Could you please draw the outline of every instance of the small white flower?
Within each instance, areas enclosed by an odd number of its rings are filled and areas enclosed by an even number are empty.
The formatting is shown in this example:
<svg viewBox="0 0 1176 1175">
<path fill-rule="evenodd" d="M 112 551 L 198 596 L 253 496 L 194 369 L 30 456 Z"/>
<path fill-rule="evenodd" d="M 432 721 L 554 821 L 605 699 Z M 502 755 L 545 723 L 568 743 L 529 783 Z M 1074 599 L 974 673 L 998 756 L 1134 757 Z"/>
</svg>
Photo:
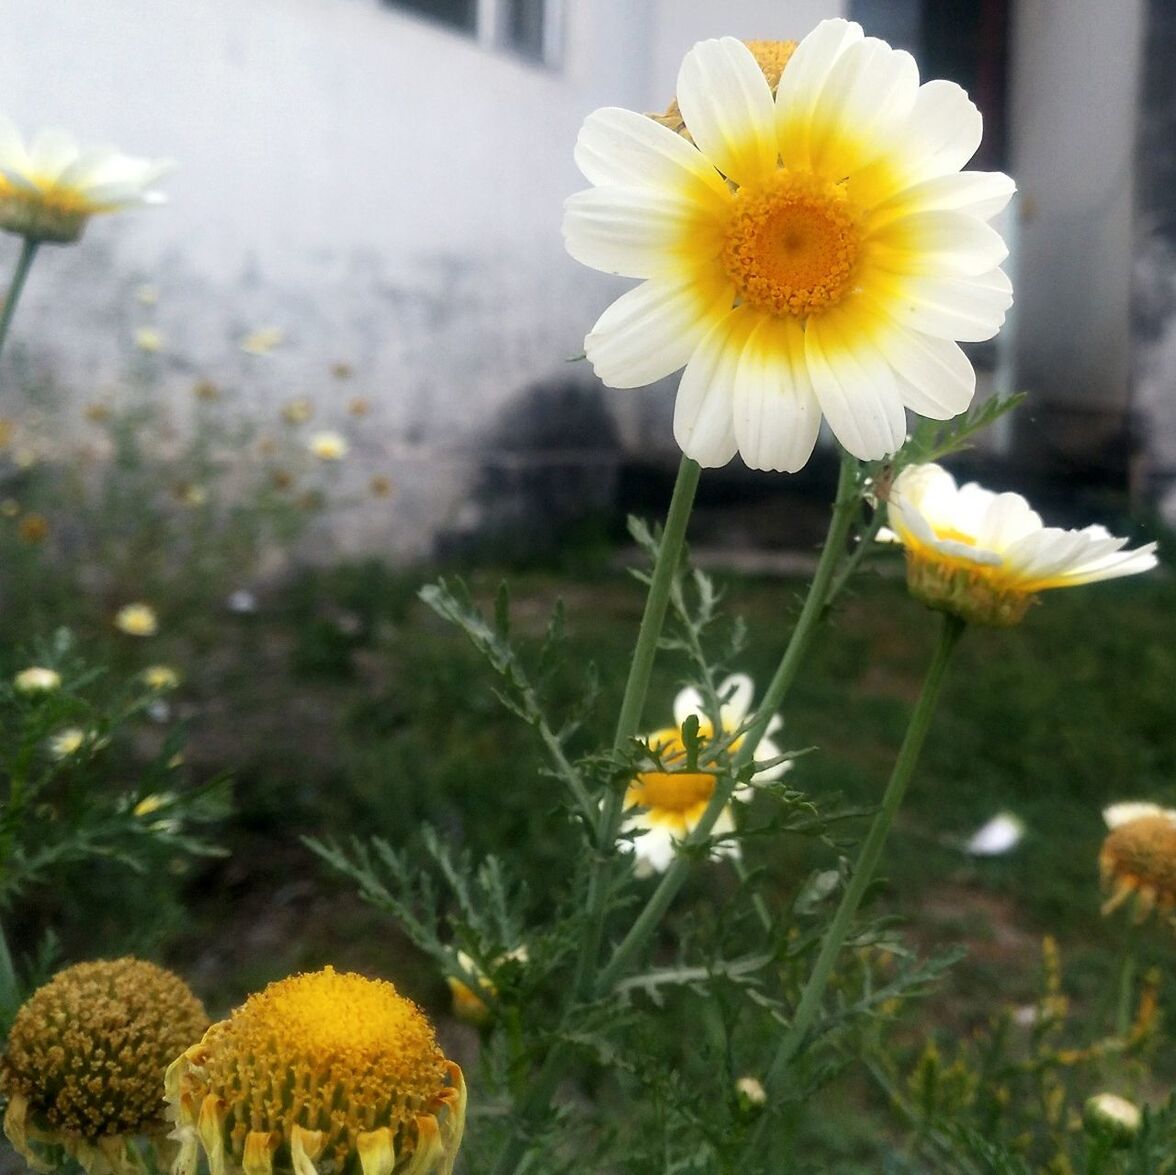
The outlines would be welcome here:
<svg viewBox="0 0 1176 1175">
<path fill-rule="evenodd" d="M 232 592 L 227 599 L 227 606 L 230 611 L 237 614 L 251 614 L 257 612 L 257 601 L 255 595 L 247 589 L 242 588 Z"/>
<path fill-rule="evenodd" d="M 348 442 L 340 433 L 333 431 L 323 431 L 314 434 L 308 441 L 308 448 L 315 457 L 323 461 L 337 461 L 342 459 L 347 455 L 349 448 Z"/>
<path fill-rule="evenodd" d="M 711 737 L 711 724 L 705 715 L 705 705 L 701 693 L 692 686 L 680 691 L 674 702 L 675 726 L 658 730 L 644 739 L 667 770 L 640 771 L 626 792 L 625 805 L 629 810 L 622 831 L 632 835 L 621 841 L 622 848 L 633 851 L 635 872 L 641 877 L 666 870 L 676 854 L 678 843 L 696 827 L 708 805 L 717 780 L 712 771 L 681 772 L 686 753 L 681 734 L 681 725 L 692 716 L 698 717 L 700 740 L 704 743 Z M 745 674 L 730 675 L 719 687 L 721 734 L 731 735 L 747 723 L 755 686 Z M 781 777 L 791 766 L 791 762 L 770 763 L 781 754 L 770 735 L 782 724 L 778 716 L 773 716 L 766 734 L 756 746 L 755 760 L 771 764 L 754 773 L 753 780 L 764 782 Z M 729 805 L 716 821 L 711 833 L 718 838 L 735 830 L 733 816 Z M 738 844 L 729 840 L 716 847 L 716 856 L 738 856 Z M 737 800 L 749 799 L 747 788 L 740 788 L 732 797 Z M 741 739 L 735 739 L 728 747 L 734 753 Z"/>
<path fill-rule="evenodd" d="M 32 666 L 17 673 L 13 680 L 14 687 L 20 692 L 29 694 L 50 692 L 59 688 L 61 684 L 61 676 L 53 669 L 37 666 Z"/>
<path fill-rule="evenodd" d="M 82 148 L 70 134 L 56 129 L 41 130 L 27 146 L 17 128 L 0 114 L 0 228 L 39 241 L 67 243 L 77 240 L 90 216 L 142 205 L 163 203 L 165 197 L 153 185 L 174 166 L 168 161 L 137 159 L 108 148 Z"/>
<path fill-rule="evenodd" d="M 51 736 L 48 741 L 49 752 L 55 759 L 62 760 L 72 756 L 82 749 L 87 740 L 87 733 L 80 728 L 74 727 L 65 728 Z"/>
</svg>

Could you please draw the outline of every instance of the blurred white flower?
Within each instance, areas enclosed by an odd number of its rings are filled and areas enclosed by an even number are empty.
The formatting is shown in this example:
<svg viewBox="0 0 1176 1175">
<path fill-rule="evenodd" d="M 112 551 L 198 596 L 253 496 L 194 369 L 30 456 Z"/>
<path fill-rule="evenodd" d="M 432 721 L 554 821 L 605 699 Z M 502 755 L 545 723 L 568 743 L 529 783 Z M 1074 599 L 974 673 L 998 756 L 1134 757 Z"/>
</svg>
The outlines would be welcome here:
<svg viewBox="0 0 1176 1175">
<path fill-rule="evenodd" d="M 282 329 L 275 326 L 266 326 L 255 330 L 244 336 L 240 343 L 240 349 L 245 353 L 257 356 L 267 355 L 283 341 L 284 333 Z"/>
<path fill-rule="evenodd" d="M 140 327 L 134 331 L 134 341 L 137 348 L 142 351 L 153 354 L 161 351 L 165 344 L 164 335 L 154 327 Z"/>
<path fill-rule="evenodd" d="M 257 601 L 255 595 L 247 589 L 237 589 L 230 594 L 227 600 L 227 607 L 231 612 L 239 614 L 251 614 L 257 611 Z"/>
<path fill-rule="evenodd" d="M 335 461 L 343 459 L 349 451 L 348 441 L 339 433 L 334 431 L 323 431 L 315 434 L 309 439 L 308 448 L 315 457 L 323 461 Z"/>
<path fill-rule="evenodd" d="M 1023 838 L 1025 830 L 1024 821 L 1008 811 L 998 813 L 973 833 L 964 846 L 967 853 L 974 856 L 997 856 L 1006 854 L 1015 848 Z"/>
<path fill-rule="evenodd" d="M 158 620 L 155 612 L 148 604 L 138 602 L 124 605 L 115 616 L 114 624 L 121 631 L 129 635 L 147 637 L 154 635 L 158 630 Z"/>
<path fill-rule="evenodd" d="M 85 744 L 88 735 L 80 727 L 65 728 L 51 736 L 48 741 L 48 748 L 51 755 L 58 760 L 67 758 L 77 753 Z"/>
<path fill-rule="evenodd" d="M 152 186 L 173 167 L 170 161 L 137 159 L 105 147 L 83 149 L 69 133 L 54 128 L 39 131 L 28 145 L 8 118 L 0 114 L 0 228 L 38 241 L 68 243 L 77 240 L 90 216 L 136 206 L 161 203 L 166 197 Z"/>
<path fill-rule="evenodd" d="M 17 673 L 13 680 L 14 687 L 21 693 L 44 693 L 58 689 L 61 684 L 61 677 L 56 671 L 46 667 L 32 666 Z"/>
</svg>

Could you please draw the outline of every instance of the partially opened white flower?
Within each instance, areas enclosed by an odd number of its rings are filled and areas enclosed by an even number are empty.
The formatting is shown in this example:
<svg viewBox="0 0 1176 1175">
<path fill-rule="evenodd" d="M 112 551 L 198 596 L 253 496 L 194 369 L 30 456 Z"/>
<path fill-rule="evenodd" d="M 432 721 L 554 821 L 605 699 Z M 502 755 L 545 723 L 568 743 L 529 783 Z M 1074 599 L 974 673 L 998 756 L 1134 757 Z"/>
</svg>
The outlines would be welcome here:
<svg viewBox="0 0 1176 1175">
<path fill-rule="evenodd" d="M 0 114 L 0 229 L 41 241 L 67 243 L 77 240 L 90 216 L 136 206 L 163 202 L 166 197 L 152 186 L 173 167 L 170 161 L 133 158 L 108 147 L 82 148 L 70 134 L 56 129 L 43 129 L 26 145 L 22 135 L 7 118 Z"/>
<path fill-rule="evenodd" d="M 1108 829 L 1112 830 L 1132 821 L 1145 817 L 1162 816 L 1176 824 L 1176 810 L 1163 808 L 1155 803 L 1143 801 L 1123 801 L 1109 806 L 1103 809 L 1103 817 Z"/>
<path fill-rule="evenodd" d="M 1127 540 L 1113 536 L 1097 524 L 1078 530 L 1047 527 L 1021 494 L 995 493 L 971 482 L 959 488 L 951 474 L 936 464 L 906 466 L 895 480 L 888 496 L 888 519 L 894 535 L 905 547 L 910 592 L 930 606 L 982 625 L 1010 626 L 1019 622 L 1038 592 L 1137 574 L 1156 566 L 1155 542 L 1133 550 L 1123 550 Z"/>
<path fill-rule="evenodd" d="M 1101 909 L 1108 915 L 1126 903 L 1131 902 L 1135 921 L 1143 921 L 1154 909 L 1171 918 L 1176 912 L 1176 810 L 1163 808 L 1151 802 L 1129 801 L 1109 806 L 1102 812 L 1109 830 L 1100 850 L 1099 867 L 1102 884 L 1109 894 Z"/>
<path fill-rule="evenodd" d="M 824 21 L 789 54 L 787 43 L 743 43 L 732 38 L 700 42 L 686 55 L 676 82 L 684 133 L 626 109 L 604 108 L 588 116 L 576 144 L 575 161 L 594 187 L 567 200 L 564 234 L 571 256 L 598 270 L 644 280 L 607 309 L 585 339 L 585 353 L 606 385 L 637 388 L 684 367 L 675 409 L 674 434 L 684 453 L 705 466 L 723 466 L 738 451 L 751 468 L 796 471 L 809 459 L 823 414 L 842 446 L 861 459 L 877 459 L 898 449 L 906 434 L 905 408 L 936 419 L 950 419 L 970 405 L 975 371 L 955 341 L 979 341 L 995 335 L 1012 300 L 1010 283 L 1000 268 L 1007 246 L 987 221 L 1005 206 L 1015 187 L 1003 173 L 959 172 L 981 143 L 981 115 L 959 86 L 943 80 L 920 84 L 914 59 L 841 19 Z"/>
<path fill-rule="evenodd" d="M 629 835 L 620 843 L 635 854 L 635 872 L 644 877 L 669 867 L 679 843 L 698 825 L 712 797 L 718 777 L 710 771 L 683 771 L 687 755 L 680 728 L 692 715 L 699 719 L 699 736 L 704 749 L 715 733 L 699 690 L 689 686 L 677 695 L 674 705 L 674 726 L 661 729 L 644 738 L 664 770 L 641 771 L 629 785 L 624 800 L 627 816 L 622 830 Z M 748 724 L 755 687 L 747 675 L 737 674 L 728 677 L 719 687 L 721 736 L 730 736 Z M 778 716 L 773 716 L 766 733 L 755 748 L 755 761 L 768 764 L 754 773 L 752 779 L 763 782 L 781 777 L 791 766 L 790 761 L 772 762 L 782 754 L 770 735 L 782 725 Z M 711 834 L 720 837 L 735 830 L 730 805 L 715 824 Z M 716 847 L 717 855 L 738 856 L 738 844 L 730 841 Z M 735 738 L 726 745 L 730 752 L 737 750 L 742 738 Z M 747 799 L 747 788 L 737 789 L 733 799 Z"/>
</svg>

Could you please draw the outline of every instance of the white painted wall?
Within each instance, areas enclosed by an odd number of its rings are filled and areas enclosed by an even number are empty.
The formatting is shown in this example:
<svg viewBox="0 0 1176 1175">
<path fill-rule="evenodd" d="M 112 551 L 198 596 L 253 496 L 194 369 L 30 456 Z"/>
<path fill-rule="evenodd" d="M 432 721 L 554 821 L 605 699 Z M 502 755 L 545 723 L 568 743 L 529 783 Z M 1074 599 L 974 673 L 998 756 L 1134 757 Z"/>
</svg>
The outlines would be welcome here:
<svg viewBox="0 0 1176 1175">
<path fill-rule="evenodd" d="M 609 297 L 611 283 L 568 260 L 559 233 L 562 199 L 584 184 L 572 162 L 572 144 L 584 114 L 602 104 L 640 106 L 649 84 L 649 10 L 624 0 L 570 2 L 565 13 L 565 57 L 558 70 L 545 69 L 481 48 L 459 34 L 361 0 L 0 0 L 0 104 L 25 131 L 49 124 L 70 127 L 82 140 L 115 143 L 130 153 L 176 158 L 168 207 L 93 220 L 80 246 L 42 251 L 14 328 L 14 340 L 38 366 L 77 391 L 78 403 L 118 383 L 135 359 L 130 336 L 149 315 L 132 297 L 138 282 L 153 282 L 161 293 L 153 318 L 167 342 L 157 363 L 161 395 L 172 395 L 201 375 L 228 382 L 264 412 L 292 394 L 311 394 L 322 404 L 362 393 L 376 402 L 354 462 L 391 473 L 400 495 L 364 539 L 412 556 L 427 553 L 434 532 L 470 515 L 471 472 L 498 413 L 534 382 L 591 376 L 564 363 Z M 265 358 L 245 356 L 236 345 L 245 332 L 269 323 L 285 330 L 285 342 Z M 327 372 L 335 360 L 352 364 L 356 377 L 342 387 Z M 0 240 L 0 267 L 13 264 L 18 241 Z"/>
<path fill-rule="evenodd" d="M 1020 220 L 1017 267 L 1017 383 L 1043 402 L 1095 411 L 1120 409 L 1126 406 L 1130 371 L 1129 312 L 1138 77 L 1143 11 L 1142 0 L 1065 0 L 1018 0 L 1014 11 L 1011 120 L 1012 172 L 1018 183 Z"/>
</svg>

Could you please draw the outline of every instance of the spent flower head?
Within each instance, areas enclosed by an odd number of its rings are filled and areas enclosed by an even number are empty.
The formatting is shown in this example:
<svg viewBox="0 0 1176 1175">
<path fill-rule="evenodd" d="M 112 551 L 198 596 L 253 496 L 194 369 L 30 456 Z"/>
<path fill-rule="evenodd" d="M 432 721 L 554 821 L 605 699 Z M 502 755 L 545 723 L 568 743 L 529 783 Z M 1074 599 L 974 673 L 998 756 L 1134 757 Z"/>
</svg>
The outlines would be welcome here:
<svg viewBox="0 0 1176 1175">
<path fill-rule="evenodd" d="M 33 994 L 16 1015 L 0 1070 L 0 1086 L 9 1101 L 3 1127 L 8 1138 L 35 1171 L 53 1171 L 67 1155 L 93 1175 L 131 1175 L 142 1170 L 141 1161 L 128 1144 L 139 1135 L 161 1143 L 168 1129 L 161 1095 L 164 1072 L 171 1061 L 203 1033 L 209 1021 L 200 1003 L 180 977 L 153 964 L 132 958 L 84 963 L 66 968 Z"/>
<path fill-rule="evenodd" d="M 920 84 L 915 59 L 843 20 L 827 20 L 796 45 L 745 44 L 732 38 L 700 42 L 684 57 L 675 93 L 682 129 L 623 109 L 605 108 L 587 117 L 574 156 L 592 188 L 569 198 L 563 232 L 571 256 L 595 269 L 643 280 L 606 310 L 585 339 L 585 353 L 603 382 L 614 387 L 641 387 L 684 367 L 675 407 L 674 434 L 683 452 L 705 466 L 723 466 L 738 452 L 751 468 L 795 471 L 808 462 L 823 415 L 840 443 L 857 458 L 878 459 L 896 450 L 906 437 L 906 408 L 939 420 L 962 413 L 975 393 L 975 371 L 957 343 L 995 335 L 1011 302 L 1011 285 L 1000 267 L 1008 249 L 988 221 L 1006 205 L 1015 187 L 1003 173 L 960 172 L 981 142 L 981 115 L 959 86 L 943 80 Z"/>
<path fill-rule="evenodd" d="M 640 771 L 627 787 L 624 802 L 628 812 L 622 831 L 627 834 L 622 846 L 633 850 L 636 873 L 643 876 L 666 871 L 677 850 L 677 845 L 698 825 L 714 793 L 718 776 L 711 770 L 685 771 L 687 752 L 681 728 L 690 717 L 698 718 L 699 739 L 704 743 L 714 736 L 711 720 L 705 716 L 706 705 L 699 691 L 691 686 L 679 692 L 674 702 L 674 726 L 663 728 L 644 738 L 659 763 L 654 769 Z M 755 688 L 748 676 L 737 673 L 719 685 L 721 737 L 730 737 L 748 722 Z M 782 724 L 776 715 L 755 749 L 756 760 L 775 760 L 781 753 L 769 735 Z M 765 782 L 779 777 L 792 766 L 787 762 L 769 764 L 755 773 L 753 779 Z M 713 834 L 720 837 L 735 830 L 733 816 L 729 806 L 714 825 Z M 738 844 L 726 841 L 715 849 L 718 855 L 738 856 Z M 742 737 L 735 737 L 726 744 L 729 751 L 737 750 Z M 738 789 L 733 798 L 747 799 L 747 789 Z"/>
<path fill-rule="evenodd" d="M 1129 802 L 1110 806 L 1103 813 L 1109 830 L 1099 853 L 1099 867 L 1102 884 L 1109 894 L 1103 906 L 1103 914 L 1109 914 L 1129 901 L 1133 903 L 1135 921 L 1144 921 L 1153 910 L 1170 917 L 1176 910 L 1176 811 L 1145 802 Z"/>
<path fill-rule="evenodd" d="M 174 166 L 168 161 L 137 159 L 105 147 L 83 149 L 69 133 L 54 129 L 41 130 L 28 144 L 10 120 L 0 114 L 0 229 L 42 242 L 69 243 L 78 240 L 90 216 L 141 205 L 162 203 L 165 198 L 153 185 Z"/>
<path fill-rule="evenodd" d="M 273 983 L 214 1026 L 168 1068 L 165 1093 L 176 1121 L 180 1151 L 174 1170 L 177 1175 L 193 1175 L 199 1147 L 207 1156 L 211 1175 L 242 1171 L 259 1175 L 278 1170 L 310 1175 L 321 1168 L 342 1175 L 450 1175 L 464 1130 L 465 1086 L 460 1067 L 443 1056 L 425 1014 L 388 983 L 328 968 Z"/>
<path fill-rule="evenodd" d="M 1133 550 L 1124 550 L 1127 539 L 1112 536 L 1104 527 L 1093 525 L 1080 530 L 1047 527 L 1021 494 L 995 493 L 971 482 L 959 488 L 953 476 L 937 464 L 907 465 L 895 479 L 888 496 L 888 520 L 894 537 L 905 547 L 908 586 L 912 594 L 932 608 L 954 614 L 971 623 L 1002 627 L 1018 624 L 1039 592 L 1136 574 L 1156 566 L 1155 542 Z"/>
</svg>

